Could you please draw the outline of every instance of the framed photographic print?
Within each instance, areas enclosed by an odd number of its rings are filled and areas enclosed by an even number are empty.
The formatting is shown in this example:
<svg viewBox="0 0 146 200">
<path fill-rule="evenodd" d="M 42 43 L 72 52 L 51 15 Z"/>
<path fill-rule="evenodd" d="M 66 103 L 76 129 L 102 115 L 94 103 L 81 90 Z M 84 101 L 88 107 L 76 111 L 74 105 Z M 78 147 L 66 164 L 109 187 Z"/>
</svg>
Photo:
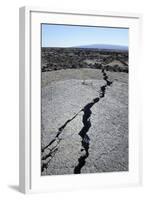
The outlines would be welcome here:
<svg viewBox="0 0 146 200">
<path fill-rule="evenodd" d="M 130 14 L 87 11 L 52 11 L 45 9 L 24 7 L 20 9 L 20 191 L 25 193 L 50 191 L 57 190 L 85 189 L 112 186 L 122 186 L 139 185 L 141 181 L 141 138 L 139 118 L 138 75 L 140 68 L 140 44 L 141 16 L 137 14 Z"/>
</svg>

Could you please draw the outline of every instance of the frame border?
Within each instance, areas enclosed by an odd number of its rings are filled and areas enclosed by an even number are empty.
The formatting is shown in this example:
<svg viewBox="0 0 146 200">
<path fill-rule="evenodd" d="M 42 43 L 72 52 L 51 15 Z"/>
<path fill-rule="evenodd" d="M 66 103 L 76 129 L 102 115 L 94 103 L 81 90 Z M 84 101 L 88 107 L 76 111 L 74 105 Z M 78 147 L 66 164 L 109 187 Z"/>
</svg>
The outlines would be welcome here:
<svg viewBox="0 0 146 200">
<path fill-rule="evenodd" d="M 31 131 L 31 111 L 30 113 L 31 107 L 31 41 L 31 12 L 58 14 L 91 16 L 114 17 L 138 19 L 139 23 L 140 29 L 142 28 L 142 15 L 138 13 L 131 13 L 109 12 L 94 11 L 80 10 L 76 11 L 70 10 L 52 10 L 44 8 L 32 7 L 21 7 L 19 10 L 19 190 L 24 193 L 32 193 L 33 191 L 31 188 Z M 140 131 L 139 138 L 140 142 L 139 143 L 139 167 L 140 165 L 139 179 L 140 185 L 142 182 L 142 135 Z M 140 31 L 140 37 L 141 35 L 141 29 Z M 141 45 L 141 40 L 139 44 Z"/>
</svg>

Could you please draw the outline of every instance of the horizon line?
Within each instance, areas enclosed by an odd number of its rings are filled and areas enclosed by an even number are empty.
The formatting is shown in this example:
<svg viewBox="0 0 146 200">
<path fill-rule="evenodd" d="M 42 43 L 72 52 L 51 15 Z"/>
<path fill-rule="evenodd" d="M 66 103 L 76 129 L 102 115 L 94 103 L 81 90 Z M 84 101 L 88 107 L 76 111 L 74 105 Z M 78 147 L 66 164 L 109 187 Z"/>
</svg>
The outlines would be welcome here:
<svg viewBox="0 0 146 200">
<path fill-rule="evenodd" d="M 94 43 L 90 44 L 79 45 L 71 46 L 40 46 L 43 47 L 47 47 L 54 48 L 52 47 L 56 48 L 54 47 L 63 48 L 69 48 L 80 47 L 81 45 L 81 47 L 93 45 L 105 45 L 114 46 L 127 47 L 128 49 L 128 45 L 115 44 L 103 43 L 99 43 L 95 44 L 97 43 L 92 44 Z M 92 48 L 91 46 L 90 48 Z"/>
</svg>

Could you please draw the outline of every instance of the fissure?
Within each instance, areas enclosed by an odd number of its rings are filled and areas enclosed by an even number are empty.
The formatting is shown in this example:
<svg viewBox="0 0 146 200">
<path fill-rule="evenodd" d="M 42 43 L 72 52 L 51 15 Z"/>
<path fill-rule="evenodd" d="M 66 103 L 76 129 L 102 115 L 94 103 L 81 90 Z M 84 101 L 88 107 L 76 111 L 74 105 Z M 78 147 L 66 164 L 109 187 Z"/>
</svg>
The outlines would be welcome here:
<svg viewBox="0 0 146 200">
<path fill-rule="evenodd" d="M 45 168 L 47 169 L 49 161 L 51 160 L 57 151 L 58 150 L 58 146 L 61 140 L 61 138 L 59 137 L 65 128 L 68 124 L 69 123 L 77 117 L 80 112 L 83 112 L 83 115 L 82 120 L 83 126 L 79 133 L 78 133 L 82 140 L 81 142 L 82 146 L 81 151 L 84 151 L 84 154 L 79 157 L 77 166 L 75 166 L 74 170 L 74 174 L 80 174 L 81 172 L 82 167 L 84 166 L 89 155 L 90 139 L 90 138 L 87 133 L 91 127 L 91 123 L 90 118 L 92 114 L 91 108 L 103 98 L 104 98 L 106 90 L 106 88 L 112 84 L 111 80 L 110 82 L 107 75 L 104 69 L 101 70 L 101 71 L 103 75 L 103 79 L 107 82 L 102 86 L 100 87 L 99 96 L 99 97 L 94 98 L 92 101 L 87 104 L 77 113 L 70 119 L 69 119 L 60 127 L 59 128 L 57 133 L 54 139 L 47 145 L 43 148 L 42 149 L 42 170 L 43 172 Z M 47 151 L 47 154 L 45 154 L 45 151 Z M 46 159 L 51 158 L 48 160 Z M 53 145 L 54 143 L 55 145 L 55 146 Z"/>
</svg>

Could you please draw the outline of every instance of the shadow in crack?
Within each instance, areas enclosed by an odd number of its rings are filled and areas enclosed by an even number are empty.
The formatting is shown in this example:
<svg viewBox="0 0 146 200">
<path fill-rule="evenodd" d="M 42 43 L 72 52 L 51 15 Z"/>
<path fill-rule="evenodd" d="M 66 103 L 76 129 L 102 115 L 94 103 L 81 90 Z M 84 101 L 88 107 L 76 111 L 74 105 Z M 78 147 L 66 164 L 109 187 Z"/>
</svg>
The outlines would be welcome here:
<svg viewBox="0 0 146 200">
<path fill-rule="evenodd" d="M 77 165 L 74 169 L 74 174 L 80 174 L 81 172 L 82 167 L 84 166 L 89 155 L 89 151 L 90 139 L 87 133 L 89 130 L 91 126 L 90 118 L 92 113 L 91 109 L 99 100 L 105 96 L 106 88 L 112 84 L 112 82 L 108 80 L 108 77 L 104 69 L 102 69 L 103 78 L 106 82 L 106 84 L 100 87 L 100 97 L 94 98 L 91 102 L 84 106 L 85 107 L 81 110 L 84 112 L 82 121 L 84 126 L 83 127 L 79 133 L 78 133 L 82 139 L 82 147 L 84 147 L 80 150 L 83 151 L 84 149 L 85 153 L 85 154 L 80 156 L 78 160 L 78 164 Z"/>
</svg>

